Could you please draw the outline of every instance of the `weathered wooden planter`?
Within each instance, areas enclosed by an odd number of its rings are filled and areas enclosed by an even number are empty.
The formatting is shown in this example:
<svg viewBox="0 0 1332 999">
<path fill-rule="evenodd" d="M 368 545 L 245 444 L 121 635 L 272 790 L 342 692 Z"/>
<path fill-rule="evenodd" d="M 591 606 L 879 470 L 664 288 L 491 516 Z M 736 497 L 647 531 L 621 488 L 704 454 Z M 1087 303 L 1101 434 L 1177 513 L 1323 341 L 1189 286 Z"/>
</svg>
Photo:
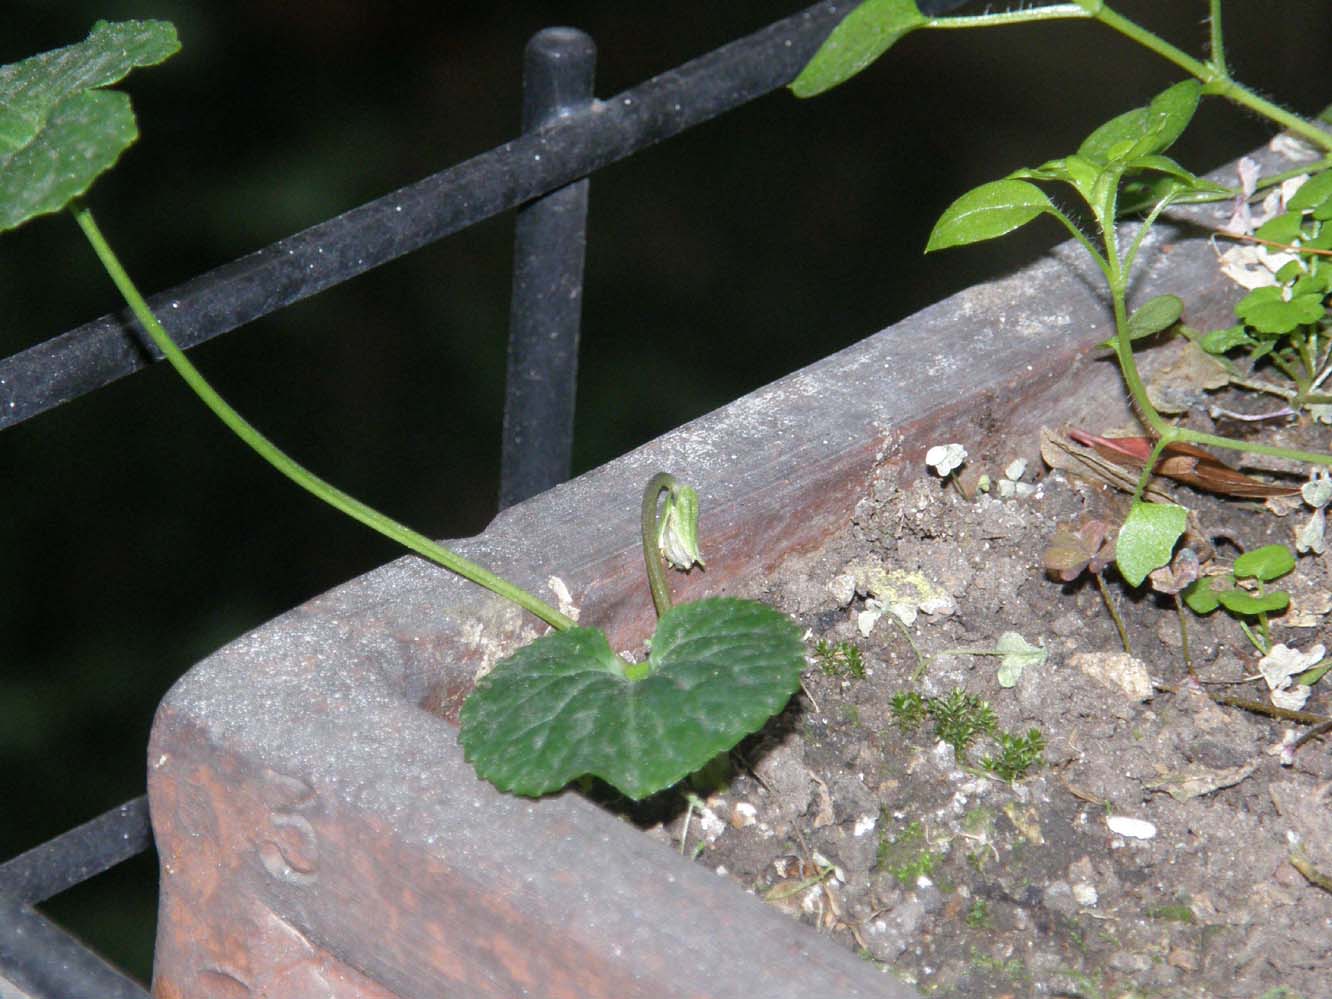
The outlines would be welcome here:
<svg viewBox="0 0 1332 999">
<path fill-rule="evenodd" d="M 457 744 L 454 720 L 478 668 L 538 633 L 539 622 L 441 569 L 409 556 L 331 591 L 241 639 L 194 667 L 165 698 L 153 729 L 148 785 L 163 876 L 154 991 L 163 999 L 229 997 L 711 997 L 911 996 L 898 981 L 570 793 L 534 802 L 506 796 L 474 777 Z M 1117 371 L 1091 348 L 1111 331 L 1097 273 L 1068 245 L 1008 279 L 970 289 L 500 516 L 485 533 L 457 545 L 466 555 L 541 593 L 555 574 L 568 586 L 584 622 L 607 628 L 614 648 L 637 647 L 654 622 L 637 539 L 638 498 L 653 471 L 670 469 L 699 488 L 707 570 L 672 580 L 682 597 L 724 592 L 746 577 L 777 572 L 788 557 L 817 547 L 845 524 L 875 474 L 909 479 L 923 473 L 922 451 L 958 439 L 981 459 L 1034 451 L 1037 427 L 1072 419 L 1103 427 L 1126 417 Z M 1134 299 L 1169 290 L 1189 297 L 1189 319 L 1222 321 L 1234 296 L 1203 233 L 1161 227 L 1146 251 Z"/>
</svg>

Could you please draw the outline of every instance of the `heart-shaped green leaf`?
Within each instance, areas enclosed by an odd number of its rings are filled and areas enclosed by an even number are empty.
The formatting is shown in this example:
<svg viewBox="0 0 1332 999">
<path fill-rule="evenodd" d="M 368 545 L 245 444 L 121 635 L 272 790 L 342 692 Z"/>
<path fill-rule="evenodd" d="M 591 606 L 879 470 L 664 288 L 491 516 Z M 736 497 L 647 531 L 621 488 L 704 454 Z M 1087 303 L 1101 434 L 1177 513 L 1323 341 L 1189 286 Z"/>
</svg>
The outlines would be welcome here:
<svg viewBox="0 0 1332 999">
<path fill-rule="evenodd" d="M 167 22 L 131 21 L 113 24 L 98 21 L 85 41 L 0 68 L 0 232 L 12 228 L 37 215 L 56 211 L 87 190 L 97 176 L 113 165 L 123 150 L 135 141 L 138 133 L 127 96 L 98 89 L 117 82 L 136 67 L 159 63 L 180 48 L 174 28 Z"/>
<path fill-rule="evenodd" d="M 1001 236 L 1025 224 L 1045 212 L 1053 212 L 1054 208 L 1048 197 L 1036 186 L 1023 180 L 1005 179 L 984 184 L 964 194 L 945 210 L 929 236 L 926 252 L 977 242 Z"/>
<path fill-rule="evenodd" d="M 584 775 L 598 776 L 635 801 L 675 783 L 736 744 L 782 708 L 798 685 L 805 662 L 800 632 L 788 618 L 764 604 L 730 598 L 713 598 L 675 607 L 662 617 L 651 643 L 647 675 L 634 681 L 598 629 L 577 628 L 544 636 L 504 660 L 479 682 L 460 713 L 463 752 L 478 774 L 504 790 L 533 797 L 553 791 Z"/>
<path fill-rule="evenodd" d="M 844 82 L 870 65 L 906 34 L 926 24 L 928 19 L 921 14 L 914 0 L 866 0 L 839 23 L 810 61 L 790 85 L 791 91 L 798 97 L 805 98 L 815 96 Z"/>
<path fill-rule="evenodd" d="M 1122 576 L 1133 587 L 1139 586 L 1152 571 L 1169 563 L 1175 545 L 1187 526 L 1187 511 L 1179 505 L 1135 502 L 1116 540 L 1116 563 Z"/>
</svg>

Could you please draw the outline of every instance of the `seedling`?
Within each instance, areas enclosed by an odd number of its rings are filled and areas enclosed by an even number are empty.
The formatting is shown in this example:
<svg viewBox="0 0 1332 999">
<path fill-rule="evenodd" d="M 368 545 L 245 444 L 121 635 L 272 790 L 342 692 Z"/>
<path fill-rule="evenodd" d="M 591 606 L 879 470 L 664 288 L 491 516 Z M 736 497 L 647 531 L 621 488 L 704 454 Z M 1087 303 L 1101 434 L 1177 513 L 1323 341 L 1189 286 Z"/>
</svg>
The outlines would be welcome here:
<svg viewBox="0 0 1332 999">
<path fill-rule="evenodd" d="M 926 17 L 912 0 L 867 0 L 842 21 L 791 86 L 797 96 L 808 97 L 834 87 L 864 69 L 905 35 L 918 29 L 999 26 L 1027 21 L 1076 18 L 1093 19 L 1156 52 L 1194 77 L 1170 87 L 1146 106 L 1121 115 L 1092 132 L 1073 155 L 1021 170 L 965 194 L 946 210 L 929 237 L 926 252 L 988 240 L 1006 234 L 1045 214 L 1057 220 L 1096 262 L 1109 288 L 1115 327 L 1110 345 L 1135 408 L 1153 441 L 1136 485 L 1133 505 L 1117 537 L 1116 562 L 1127 583 L 1138 587 L 1152 570 L 1166 564 L 1187 522 L 1183 507 L 1144 503 L 1141 496 L 1166 449 L 1175 444 L 1203 445 L 1261 453 L 1318 464 L 1332 464 L 1332 455 L 1298 451 L 1207 434 L 1172 425 L 1156 410 L 1138 373 L 1133 343 L 1173 326 L 1182 313 L 1182 302 L 1173 296 L 1160 296 L 1130 312 L 1127 302 L 1129 279 L 1139 251 L 1154 222 L 1170 205 L 1233 197 L 1231 190 L 1196 176 L 1164 155 L 1190 122 L 1203 94 L 1220 94 L 1264 116 L 1321 149 L 1332 151 L 1332 136 L 1240 85 L 1230 75 L 1224 58 L 1220 0 L 1209 0 L 1211 56 L 1200 62 L 1112 9 L 1102 0 L 1087 0 L 964 17 Z M 1329 288 L 1323 276 L 1286 274 L 1303 298 L 1301 306 L 1275 309 L 1287 321 L 1305 327 L 1320 322 L 1312 301 L 1322 302 Z M 1299 237 L 1321 241 L 1328 203 L 1321 180 L 1300 210 Z M 1090 215 L 1091 237 L 1037 185 L 1065 183 L 1080 197 Z M 1145 216 L 1135 235 L 1121 231 L 1116 220 L 1129 211 Z M 1314 350 L 1305 366 L 1310 391 L 1321 376 L 1320 356 Z M 1267 321 L 1261 305 L 1276 306 L 1267 300 L 1245 312 L 1253 319 Z"/>
<path fill-rule="evenodd" d="M 1246 553 L 1237 558 L 1230 573 L 1201 577 L 1182 591 L 1181 596 L 1185 604 L 1198 615 L 1210 614 L 1220 606 L 1234 617 L 1248 639 L 1261 654 L 1266 655 L 1271 649 L 1268 615 L 1284 611 L 1289 604 L 1289 595 L 1283 591 L 1267 590 L 1266 585 L 1288 574 L 1295 566 L 1295 556 L 1282 545 L 1268 545 Z"/>
<path fill-rule="evenodd" d="M 957 479 L 956 474 L 968 457 L 966 450 L 961 444 L 955 443 L 933 446 L 927 450 L 925 457 L 926 464 L 947 483 L 951 482 L 961 490 Z"/>
<path fill-rule="evenodd" d="M 1112 524 L 1098 518 L 1088 517 L 1074 526 L 1059 526 L 1043 556 L 1043 565 L 1049 575 L 1062 582 L 1072 582 L 1085 572 L 1094 580 L 1104 604 L 1116 627 L 1125 653 L 1132 654 L 1126 627 L 1104 582 L 1103 573 L 1114 560 L 1115 548 Z"/>
<path fill-rule="evenodd" d="M 780 709 L 797 687 L 805 664 L 799 632 L 790 620 L 762 603 L 726 598 L 706 599 L 672 608 L 661 558 L 683 569 L 698 562 L 697 495 L 666 473 L 653 477 L 642 499 L 642 540 L 652 596 L 660 621 L 645 661 L 635 663 L 614 653 L 602 631 L 584 627 L 528 592 L 327 484 L 284 454 L 222 400 L 162 328 L 116 258 L 80 197 L 138 136 L 128 97 L 105 89 L 136 67 L 158 64 L 180 49 L 173 26 L 165 22 L 96 23 L 86 41 L 0 69 L 0 231 L 68 206 L 133 314 L 177 372 L 217 417 L 285 476 L 341 511 L 403 545 L 526 609 L 556 629 L 502 661 L 480 682 L 463 707 L 461 739 L 465 755 L 482 777 L 515 794 L 542 795 L 588 775 L 599 777 L 634 800 L 670 786 L 734 745 Z"/>
<path fill-rule="evenodd" d="M 996 677 L 1001 687 L 1010 688 L 1016 686 L 1027 666 L 1038 667 L 1046 661 L 1049 653 L 1044 647 L 1030 645 L 1019 632 L 1009 631 L 1000 635 L 993 648 L 956 648 L 943 650 L 937 655 L 958 655 L 996 657 L 1000 662 Z"/>
<path fill-rule="evenodd" d="M 1332 372 L 1332 322 L 1325 304 L 1332 285 L 1332 263 L 1327 259 L 1332 240 L 1332 170 L 1315 174 L 1300 186 L 1294 179 L 1271 194 L 1263 206 L 1268 217 L 1250 235 L 1255 245 L 1235 248 L 1223 255 L 1223 271 L 1251 291 L 1234 307 L 1240 325 L 1210 332 L 1195 341 L 1207 352 L 1223 358 L 1234 383 L 1286 399 L 1283 415 L 1306 409 L 1322 422 L 1332 422 L 1332 399 L 1323 388 Z M 1247 203 L 1237 220 L 1244 230 L 1236 235 L 1249 236 Z M 1272 382 L 1265 376 L 1273 372 L 1285 381 Z M 1245 188 L 1252 188 L 1241 174 Z"/>
</svg>

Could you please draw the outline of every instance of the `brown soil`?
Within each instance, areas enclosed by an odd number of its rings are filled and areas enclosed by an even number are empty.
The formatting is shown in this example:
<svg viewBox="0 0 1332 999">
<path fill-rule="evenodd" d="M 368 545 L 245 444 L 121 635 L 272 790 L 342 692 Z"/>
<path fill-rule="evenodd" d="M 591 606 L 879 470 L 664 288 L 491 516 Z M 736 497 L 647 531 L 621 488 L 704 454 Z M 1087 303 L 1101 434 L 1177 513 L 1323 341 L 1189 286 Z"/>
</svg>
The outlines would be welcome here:
<svg viewBox="0 0 1332 999">
<path fill-rule="evenodd" d="M 1128 588 L 1108 569 L 1110 592 L 1126 622 L 1133 654 L 1154 688 L 1144 693 L 1083 670 L 1118 661 L 1085 654 L 1123 652 L 1114 623 L 1090 579 L 1062 585 L 1044 575 L 1039 560 L 1055 529 L 1087 513 L 1110 514 L 1123 499 L 1105 487 L 1046 472 L 1026 498 L 965 497 L 933 477 L 900 490 L 885 477 L 863 501 L 842 537 L 756 592 L 810 628 L 809 643 L 848 641 L 860 650 L 866 675 L 830 675 L 814 662 L 789 710 L 733 756 L 735 774 L 698 809 L 656 826 L 653 833 L 933 996 L 1258 997 L 1317 999 L 1332 995 L 1332 896 L 1291 865 L 1297 850 L 1319 871 L 1332 874 L 1332 755 L 1326 741 L 1312 740 L 1287 767 L 1273 751 L 1292 724 L 1212 701 L 1207 691 L 1268 701 L 1264 681 L 1252 682 L 1258 656 L 1233 617 L 1187 615 L 1189 649 L 1200 684 L 1188 681 L 1175 606 L 1168 597 Z M 983 774 L 976 763 L 996 748 L 981 737 L 962 763 L 926 722 L 914 732 L 902 731 L 890 704 L 903 690 L 940 698 L 958 687 L 987 700 L 1008 732 L 1040 728 L 1048 745 L 1035 772 L 1013 785 Z M 922 613 L 904 630 L 886 613 L 865 637 L 857 627 L 866 594 L 847 600 L 845 567 L 858 563 L 919 573 L 953 599 L 952 612 Z M 1239 549 L 1290 540 L 1307 509 L 1280 518 L 1252 503 L 1219 500 L 1183 490 L 1180 499 L 1198 512 L 1203 534 L 1218 535 L 1217 560 L 1231 561 Z M 1298 606 L 1273 624 L 1272 639 L 1305 650 L 1328 639 L 1328 559 L 1307 554 L 1280 584 Z M 1009 630 L 1049 652 L 1010 689 L 999 686 L 997 658 L 945 651 L 989 648 Z M 1146 820 L 1155 834 L 1141 839 L 1112 830 L 1110 817 Z M 1323 681 L 1305 710 L 1332 713 Z"/>
</svg>

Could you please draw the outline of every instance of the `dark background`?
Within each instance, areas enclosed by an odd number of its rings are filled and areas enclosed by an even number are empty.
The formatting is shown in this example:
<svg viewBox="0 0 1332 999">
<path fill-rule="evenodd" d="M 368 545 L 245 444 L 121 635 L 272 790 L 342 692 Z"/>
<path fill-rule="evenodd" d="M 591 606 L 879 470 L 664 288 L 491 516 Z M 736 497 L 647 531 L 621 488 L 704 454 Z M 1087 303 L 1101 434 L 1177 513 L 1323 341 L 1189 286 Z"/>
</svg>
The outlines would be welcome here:
<svg viewBox="0 0 1332 999">
<path fill-rule="evenodd" d="M 920 252 L 933 220 L 954 197 L 980 182 L 1072 151 L 1088 130 L 1182 78 L 1171 66 L 1094 23 L 1059 22 L 973 32 L 918 32 L 849 86 L 807 103 L 780 92 L 600 173 L 593 179 L 575 457 L 579 472 L 875 331 L 955 290 L 1018 265 L 1060 235 L 1052 223 L 997 243 L 925 259 Z M 100 223 L 144 292 L 157 291 L 501 143 L 518 128 L 522 47 L 536 29 L 561 22 L 589 30 L 600 47 L 597 94 L 604 98 L 801 8 L 800 2 L 389 4 L 378 0 L 52 3 L 27 0 L 0 13 L 0 64 L 83 38 L 96 18 L 163 17 L 176 23 L 185 47 L 172 61 L 129 78 L 143 137 L 89 198 Z M 0 693 L 1 859 L 143 792 L 145 744 L 155 705 L 176 677 L 221 644 L 339 583 L 398 556 L 393 545 L 296 490 L 229 436 L 165 367 L 139 374 L 0 435 L 4 578 Z M 477 533 L 495 513 L 512 219 L 503 216 L 204 346 L 191 355 L 224 396 L 302 463 L 353 494 L 435 538 Z M 55 216 L 6 236 L 0 248 L 0 352 L 10 354 L 120 306 L 72 220 Z M 1227 5 L 1230 66 L 1239 78 L 1308 115 L 1326 105 L 1332 6 L 1323 0 Z M 150 856 L 60 898 L 45 908 L 136 974 L 148 974 L 157 872 Z M 1271 129 L 1232 107 L 1209 100 L 1174 154 L 1188 167 L 1206 171 L 1267 139 Z M 1145 0 L 1114 5 L 1197 55 L 1203 53 L 1205 2 Z"/>
</svg>

